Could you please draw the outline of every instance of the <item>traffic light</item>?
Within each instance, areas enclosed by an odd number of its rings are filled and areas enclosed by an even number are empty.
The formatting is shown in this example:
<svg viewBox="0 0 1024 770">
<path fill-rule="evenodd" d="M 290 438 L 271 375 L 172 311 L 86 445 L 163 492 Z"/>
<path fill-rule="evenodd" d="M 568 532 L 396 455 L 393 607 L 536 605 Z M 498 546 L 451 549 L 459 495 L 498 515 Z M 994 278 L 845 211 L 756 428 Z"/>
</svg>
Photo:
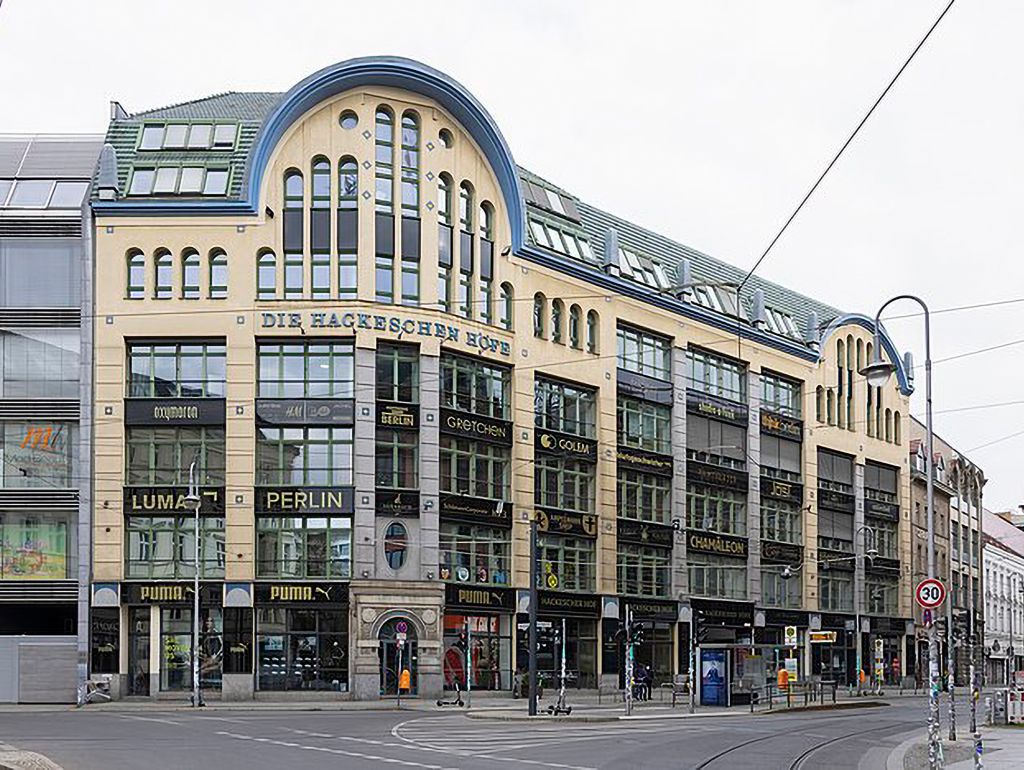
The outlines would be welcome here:
<svg viewBox="0 0 1024 770">
<path fill-rule="evenodd" d="M 455 646 L 460 650 L 464 652 L 468 650 L 468 644 L 467 635 L 465 631 L 460 631 L 457 638 Z"/>
<path fill-rule="evenodd" d="M 630 626 L 628 632 L 628 643 L 636 645 L 642 643 L 644 628 L 641 622 L 634 621 Z"/>
</svg>

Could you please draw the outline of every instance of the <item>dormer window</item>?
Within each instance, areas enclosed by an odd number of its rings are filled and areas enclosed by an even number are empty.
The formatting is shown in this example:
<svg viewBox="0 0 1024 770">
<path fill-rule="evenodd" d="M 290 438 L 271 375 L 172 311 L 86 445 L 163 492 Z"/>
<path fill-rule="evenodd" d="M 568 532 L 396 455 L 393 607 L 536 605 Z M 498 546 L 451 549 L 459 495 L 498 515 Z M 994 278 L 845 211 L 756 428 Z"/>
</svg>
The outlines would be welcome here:
<svg viewBox="0 0 1024 770">
<path fill-rule="evenodd" d="M 234 148 L 238 127 L 236 123 L 220 123 L 205 122 L 192 124 L 184 123 L 161 124 L 147 124 L 143 126 L 138 147 L 139 151 L 162 150 L 205 150 L 209 149 L 220 150 L 229 150 Z"/>
<path fill-rule="evenodd" d="M 798 339 L 800 335 L 794 319 L 788 314 L 770 307 L 765 307 L 765 316 L 767 324 L 769 330 L 780 335 Z"/>
<path fill-rule="evenodd" d="M 621 275 L 659 290 L 666 290 L 672 287 L 662 265 L 629 249 L 619 247 L 619 263 Z"/>
</svg>

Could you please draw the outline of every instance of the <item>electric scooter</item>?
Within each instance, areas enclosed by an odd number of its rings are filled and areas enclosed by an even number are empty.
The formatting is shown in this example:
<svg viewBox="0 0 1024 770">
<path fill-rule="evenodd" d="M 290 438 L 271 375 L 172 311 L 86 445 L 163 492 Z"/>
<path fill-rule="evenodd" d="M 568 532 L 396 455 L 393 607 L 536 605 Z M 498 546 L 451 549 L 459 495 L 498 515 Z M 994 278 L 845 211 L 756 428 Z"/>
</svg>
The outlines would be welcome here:
<svg viewBox="0 0 1024 770">
<path fill-rule="evenodd" d="M 452 705 L 460 707 L 464 706 L 464 702 L 461 696 L 461 688 L 457 679 L 454 683 L 454 689 L 451 700 L 437 699 L 436 704 L 439 708 L 448 705 Z"/>
</svg>

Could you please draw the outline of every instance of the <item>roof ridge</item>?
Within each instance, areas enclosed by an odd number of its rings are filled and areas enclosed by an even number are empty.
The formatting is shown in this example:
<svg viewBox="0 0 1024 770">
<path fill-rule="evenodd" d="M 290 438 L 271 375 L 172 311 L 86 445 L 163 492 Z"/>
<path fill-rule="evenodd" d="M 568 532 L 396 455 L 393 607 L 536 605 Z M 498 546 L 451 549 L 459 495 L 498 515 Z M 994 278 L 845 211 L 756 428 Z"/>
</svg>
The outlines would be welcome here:
<svg viewBox="0 0 1024 770">
<path fill-rule="evenodd" d="M 190 105 L 194 105 L 229 96 L 242 94 L 249 95 L 266 95 L 270 94 L 279 95 L 284 92 L 272 91 L 246 91 L 229 90 L 215 93 L 202 97 L 165 105 L 131 113 L 130 118 L 134 119 L 145 116 L 149 114 L 182 107 Z"/>
</svg>

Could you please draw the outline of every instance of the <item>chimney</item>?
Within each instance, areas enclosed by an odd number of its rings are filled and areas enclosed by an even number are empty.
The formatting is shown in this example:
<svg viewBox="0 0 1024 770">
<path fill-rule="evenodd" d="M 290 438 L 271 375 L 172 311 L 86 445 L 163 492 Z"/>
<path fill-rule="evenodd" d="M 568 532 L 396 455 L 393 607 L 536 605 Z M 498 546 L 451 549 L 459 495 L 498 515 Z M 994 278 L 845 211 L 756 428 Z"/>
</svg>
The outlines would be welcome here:
<svg viewBox="0 0 1024 770">
<path fill-rule="evenodd" d="M 125 120 L 130 117 L 128 113 L 119 102 L 112 100 L 110 103 L 110 120 Z"/>
<path fill-rule="evenodd" d="M 602 269 L 607 273 L 617 277 L 621 275 L 618 233 L 614 228 L 609 227 L 606 231 L 604 242 L 604 252 L 602 264 Z"/>
<path fill-rule="evenodd" d="M 820 344 L 819 321 L 817 312 L 812 310 L 808 315 L 804 335 L 804 341 L 811 349 L 816 351 L 820 349 Z"/>
<path fill-rule="evenodd" d="M 751 315 L 751 321 L 756 329 L 763 331 L 767 325 L 767 319 L 764 300 L 764 294 L 762 289 L 758 288 L 753 292 Z"/>
<path fill-rule="evenodd" d="M 108 143 L 102 147 L 98 163 L 98 172 L 96 188 L 99 199 L 104 200 L 116 200 L 118 196 L 117 155 L 113 146 Z"/>
<path fill-rule="evenodd" d="M 686 258 L 681 258 L 677 265 L 676 270 L 674 292 L 677 297 L 681 299 L 688 300 L 693 296 L 693 280 L 690 260 Z"/>
</svg>

